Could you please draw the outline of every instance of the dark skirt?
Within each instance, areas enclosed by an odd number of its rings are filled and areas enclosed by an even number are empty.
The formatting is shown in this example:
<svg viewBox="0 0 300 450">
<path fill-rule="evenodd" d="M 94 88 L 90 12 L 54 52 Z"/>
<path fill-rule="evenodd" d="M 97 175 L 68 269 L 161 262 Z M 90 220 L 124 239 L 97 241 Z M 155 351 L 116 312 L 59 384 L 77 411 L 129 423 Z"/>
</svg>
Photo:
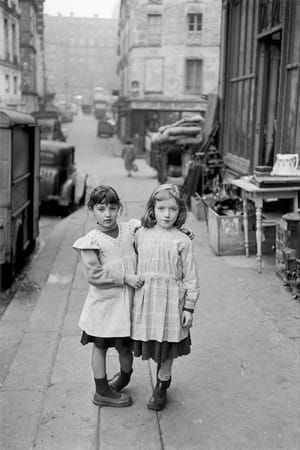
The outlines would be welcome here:
<svg viewBox="0 0 300 450">
<path fill-rule="evenodd" d="M 191 338 L 189 333 L 188 337 L 179 342 L 159 342 L 154 340 L 145 342 L 131 339 L 132 345 L 132 349 L 135 357 L 139 357 L 141 356 L 143 360 L 153 359 L 157 364 L 161 364 L 168 359 L 172 358 L 174 359 L 181 356 L 188 355 L 191 351 Z"/>
<path fill-rule="evenodd" d="M 89 335 L 84 331 L 83 330 L 81 337 L 81 341 L 80 341 L 82 345 L 85 345 L 89 343 L 94 343 L 97 348 L 102 349 L 107 349 L 111 347 L 115 347 L 117 351 L 120 351 L 126 347 L 126 348 L 130 348 L 131 346 L 131 341 L 130 337 L 116 337 L 118 338 L 111 337 L 107 338 L 97 337 Z"/>
</svg>

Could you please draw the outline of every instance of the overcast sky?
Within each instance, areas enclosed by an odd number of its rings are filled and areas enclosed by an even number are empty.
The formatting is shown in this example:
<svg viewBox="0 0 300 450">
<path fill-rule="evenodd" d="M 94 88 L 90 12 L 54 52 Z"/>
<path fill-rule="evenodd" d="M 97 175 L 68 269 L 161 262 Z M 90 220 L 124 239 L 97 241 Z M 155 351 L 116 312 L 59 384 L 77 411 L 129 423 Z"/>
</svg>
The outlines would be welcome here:
<svg viewBox="0 0 300 450">
<path fill-rule="evenodd" d="M 55 15 L 59 12 L 64 15 L 69 16 L 70 12 L 73 12 L 75 17 L 91 17 L 97 14 L 102 18 L 111 18 L 113 14 L 115 8 L 118 3 L 118 0 L 46 0 L 44 4 L 44 11 L 46 14 Z"/>
</svg>

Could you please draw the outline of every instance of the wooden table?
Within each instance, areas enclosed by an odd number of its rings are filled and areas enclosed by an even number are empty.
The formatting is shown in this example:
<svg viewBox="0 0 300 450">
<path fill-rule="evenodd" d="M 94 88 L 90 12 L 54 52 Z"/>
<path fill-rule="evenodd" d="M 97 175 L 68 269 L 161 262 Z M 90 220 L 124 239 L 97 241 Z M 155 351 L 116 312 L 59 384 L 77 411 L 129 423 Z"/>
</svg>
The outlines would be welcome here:
<svg viewBox="0 0 300 450">
<path fill-rule="evenodd" d="M 248 216 L 247 201 L 250 200 L 254 201 L 256 212 L 256 241 L 257 249 L 258 271 L 261 272 L 262 262 L 262 209 L 264 200 L 271 199 L 293 199 L 293 211 L 298 212 L 298 192 L 300 192 L 300 186 L 287 186 L 286 184 L 278 187 L 259 187 L 249 181 L 251 177 L 243 177 L 230 182 L 241 189 L 243 204 L 243 220 L 245 239 L 245 246 L 246 256 L 249 256 L 249 246 L 248 223 Z"/>
</svg>

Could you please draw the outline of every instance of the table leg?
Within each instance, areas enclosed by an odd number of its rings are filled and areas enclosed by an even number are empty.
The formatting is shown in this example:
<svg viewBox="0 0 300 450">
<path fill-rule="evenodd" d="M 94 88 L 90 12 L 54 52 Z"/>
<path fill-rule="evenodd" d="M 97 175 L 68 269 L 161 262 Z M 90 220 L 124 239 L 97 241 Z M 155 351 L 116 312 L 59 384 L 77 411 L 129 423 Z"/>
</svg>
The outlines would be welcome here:
<svg viewBox="0 0 300 450">
<path fill-rule="evenodd" d="M 249 242 L 248 223 L 248 213 L 247 202 L 247 198 L 243 198 L 243 217 L 244 235 L 245 242 L 244 244 L 245 248 L 246 256 L 249 257 Z"/>
<path fill-rule="evenodd" d="M 293 204 L 293 210 L 294 212 L 298 212 L 298 193 L 297 191 L 295 197 L 294 195 Z"/>
<path fill-rule="evenodd" d="M 256 207 L 256 235 L 257 253 L 258 269 L 259 273 L 261 273 L 262 261 L 262 207 Z"/>
</svg>

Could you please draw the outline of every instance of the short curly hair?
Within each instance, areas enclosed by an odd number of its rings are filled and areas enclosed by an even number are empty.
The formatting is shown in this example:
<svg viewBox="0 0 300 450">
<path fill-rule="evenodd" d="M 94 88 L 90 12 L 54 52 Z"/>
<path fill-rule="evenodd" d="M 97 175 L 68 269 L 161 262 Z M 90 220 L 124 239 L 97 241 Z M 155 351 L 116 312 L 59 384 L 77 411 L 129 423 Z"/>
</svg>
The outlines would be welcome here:
<svg viewBox="0 0 300 450">
<path fill-rule="evenodd" d="M 187 215 L 187 209 L 184 200 L 180 196 L 179 188 L 175 185 L 169 184 L 162 184 L 153 191 L 147 203 L 146 207 L 146 211 L 141 220 L 141 224 L 146 228 L 153 228 L 156 223 L 155 213 L 154 209 L 157 201 L 166 200 L 170 198 L 174 198 L 179 208 L 178 216 L 174 224 L 175 228 L 181 228 L 185 222 Z"/>
<path fill-rule="evenodd" d="M 94 206 L 101 203 L 107 204 L 111 204 L 116 205 L 121 208 L 122 204 L 118 194 L 114 188 L 110 186 L 106 185 L 100 185 L 93 189 L 93 190 L 90 195 L 87 205 L 87 206 L 89 210 L 93 210 Z"/>
</svg>

